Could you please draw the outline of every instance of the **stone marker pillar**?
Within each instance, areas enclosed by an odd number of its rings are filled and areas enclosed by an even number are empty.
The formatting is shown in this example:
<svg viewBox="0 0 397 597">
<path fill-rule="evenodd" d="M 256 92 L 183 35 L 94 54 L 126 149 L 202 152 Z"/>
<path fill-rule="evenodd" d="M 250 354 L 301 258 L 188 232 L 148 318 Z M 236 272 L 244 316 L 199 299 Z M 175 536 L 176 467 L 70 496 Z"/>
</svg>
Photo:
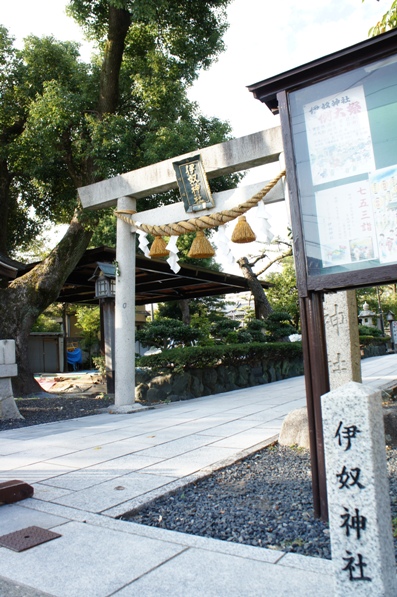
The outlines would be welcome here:
<svg viewBox="0 0 397 597">
<path fill-rule="evenodd" d="M 397 583 L 391 522 L 391 514 L 386 461 L 381 396 L 381 392 L 361 384 L 351 382 L 322 396 L 323 425 L 332 556 L 335 578 L 336 596 L 397 597 Z"/>
<path fill-rule="evenodd" d="M 359 341 L 356 294 L 354 290 L 324 294 L 324 315 L 330 386 L 331 390 L 351 381 L 361 382 L 361 357 Z"/>
<path fill-rule="evenodd" d="M 135 401 L 135 233 L 131 233 L 131 226 L 117 218 L 116 275 L 115 318 L 115 408 L 110 407 L 111 412 L 129 412 Z M 129 197 L 118 198 L 117 210 L 131 216 L 130 211 L 134 211 L 136 207 L 136 200 Z"/>
<path fill-rule="evenodd" d="M 6 339 L 7 340 L 0 340 L 0 419 L 19 419 L 23 418 L 20 414 L 16 406 L 13 394 L 11 382 L 11 377 L 17 376 L 17 369 L 15 351 L 15 341 Z"/>
</svg>

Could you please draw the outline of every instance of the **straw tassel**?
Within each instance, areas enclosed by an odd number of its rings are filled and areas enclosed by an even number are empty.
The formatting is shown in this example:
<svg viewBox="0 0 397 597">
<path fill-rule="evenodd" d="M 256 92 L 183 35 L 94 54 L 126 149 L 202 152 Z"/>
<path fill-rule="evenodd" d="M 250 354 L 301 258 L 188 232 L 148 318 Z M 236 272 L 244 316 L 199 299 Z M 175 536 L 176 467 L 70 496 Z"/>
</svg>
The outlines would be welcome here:
<svg viewBox="0 0 397 597">
<path fill-rule="evenodd" d="M 235 227 L 231 238 L 232 242 L 239 243 L 248 243 L 252 242 L 256 240 L 256 236 L 252 229 L 246 220 L 246 216 L 240 216 Z"/>
<path fill-rule="evenodd" d="M 202 230 L 198 230 L 192 244 L 189 252 L 187 257 L 194 258 L 207 258 L 211 257 L 215 255 L 215 251 L 209 242 Z"/>
<path fill-rule="evenodd" d="M 160 236 L 155 236 L 154 240 L 151 247 L 149 254 L 150 257 L 168 257 L 169 255 L 169 251 L 167 250 L 165 240 Z"/>
</svg>

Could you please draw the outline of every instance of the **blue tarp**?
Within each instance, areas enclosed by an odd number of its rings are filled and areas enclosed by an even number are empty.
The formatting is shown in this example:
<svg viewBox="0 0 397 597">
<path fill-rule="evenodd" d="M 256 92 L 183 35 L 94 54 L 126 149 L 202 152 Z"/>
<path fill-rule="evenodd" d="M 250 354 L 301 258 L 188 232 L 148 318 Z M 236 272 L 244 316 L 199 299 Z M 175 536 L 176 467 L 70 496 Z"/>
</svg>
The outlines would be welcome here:
<svg viewBox="0 0 397 597">
<path fill-rule="evenodd" d="M 76 366 L 79 362 L 81 365 L 82 361 L 82 352 L 80 348 L 77 348 L 72 351 L 68 351 L 67 354 L 67 362 L 72 365 L 74 370 L 76 369 Z"/>
</svg>

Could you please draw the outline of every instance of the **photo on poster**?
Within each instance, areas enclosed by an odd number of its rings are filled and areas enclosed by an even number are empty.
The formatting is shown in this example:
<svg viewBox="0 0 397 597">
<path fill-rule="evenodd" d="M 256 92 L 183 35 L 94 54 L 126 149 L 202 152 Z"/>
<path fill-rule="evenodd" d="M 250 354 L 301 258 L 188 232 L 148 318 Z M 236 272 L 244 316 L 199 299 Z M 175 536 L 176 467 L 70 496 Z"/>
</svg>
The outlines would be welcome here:
<svg viewBox="0 0 397 597">
<path fill-rule="evenodd" d="M 384 168 L 371 173 L 369 179 L 375 226 L 379 252 L 379 260 L 381 264 L 388 263 L 397 262 L 397 165 Z"/>
<path fill-rule="evenodd" d="M 305 105 L 304 112 L 313 185 L 314 186 L 366 173 L 375 169 L 375 164 L 370 127 L 364 90 L 363 86 L 358 86 L 335 95 L 329 96 Z"/>
</svg>

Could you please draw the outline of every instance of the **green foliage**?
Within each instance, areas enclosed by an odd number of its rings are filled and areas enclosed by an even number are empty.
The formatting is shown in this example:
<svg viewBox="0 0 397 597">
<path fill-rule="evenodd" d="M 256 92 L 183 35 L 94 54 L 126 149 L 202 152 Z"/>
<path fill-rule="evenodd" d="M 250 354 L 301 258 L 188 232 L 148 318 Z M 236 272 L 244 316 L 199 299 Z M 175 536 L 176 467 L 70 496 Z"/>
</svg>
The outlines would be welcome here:
<svg viewBox="0 0 397 597">
<path fill-rule="evenodd" d="M 187 90 L 202 68 L 209 66 L 223 48 L 222 36 L 226 28 L 226 7 L 230 0 L 205 0 L 201 3 L 178 0 L 88 0 L 74 0 L 69 3 L 69 11 L 97 43 L 97 54 L 89 65 L 79 59 L 78 44 L 57 41 L 50 37 L 28 37 L 22 51 L 14 49 L 12 39 L 4 27 L 0 27 L 0 159 L 5 160 L 4 178 L 0 187 L 8 189 L 2 214 L 8 225 L 0 228 L 0 251 L 12 254 L 29 246 L 47 220 L 53 223 L 68 223 L 78 204 L 75 188 L 230 138 L 231 127 L 218 119 L 203 117 L 196 103 L 188 100 Z M 120 74 L 116 83 L 104 79 L 102 66 L 108 61 L 111 44 L 107 41 L 110 15 L 119 8 L 129 12 L 122 15 L 128 29 L 124 45 L 117 30 L 111 33 L 123 50 Z M 114 217 L 105 210 L 96 216 L 84 214 L 84 225 L 97 233 L 92 243 L 114 245 Z M 115 109 L 110 113 L 101 113 L 98 108 L 98 101 L 113 83 L 116 98 Z M 145 209 L 180 199 L 175 193 L 154 197 L 138 207 Z M 230 187 L 236 180 L 235 175 L 220 183 Z M 99 227 L 95 221 L 99 217 L 105 221 Z"/>
<path fill-rule="evenodd" d="M 361 325 L 358 326 L 360 336 L 361 336 L 382 337 L 383 335 L 381 330 L 377 328 L 369 326 Z"/>
<path fill-rule="evenodd" d="M 269 340 L 265 333 L 266 328 L 266 324 L 264 320 L 260 320 L 254 318 L 247 320 L 246 329 L 249 333 L 251 337 L 254 342 L 264 342 Z"/>
<path fill-rule="evenodd" d="M 194 299 L 189 299 L 189 309 L 192 320 L 191 325 L 200 329 L 205 324 L 224 318 L 223 312 L 228 302 L 221 296 L 211 296 L 209 297 L 202 297 Z M 156 319 L 164 317 L 181 320 L 182 314 L 178 301 L 170 301 L 165 303 L 159 303 L 155 316 Z"/>
<path fill-rule="evenodd" d="M 60 320 L 62 317 L 62 306 L 59 304 L 53 304 L 44 311 L 37 319 L 35 323 L 32 328 L 32 332 L 58 332 L 58 333 L 62 331 Z"/>
<path fill-rule="evenodd" d="M 368 33 L 369 37 L 373 37 L 392 29 L 397 28 L 397 0 L 394 0 L 386 13 L 382 17 L 378 23 L 370 29 Z"/>
<path fill-rule="evenodd" d="M 146 324 L 142 329 L 137 331 L 136 338 L 143 346 L 152 346 L 165 349 L 175 346 L 184 346 L 197 341 L 201 335 L 200 331 L 185 324 L 180 321 L 166 318 L 162 318 L 153 321 Z"/>
<path fill-rule="evenodd" d="M 392 525 L 393 537 L 397 538 L 397 517 L 393 517 L 395 518 L 392 518 Z"/>
<path fill-rule="evenodd" d="M 216 343 L 220 344 L 225 342 L 230 343 L 237 343 L 238 341 L 237 329 L 239 328 L 239 322 L 224 316 L 211 324 L 210 329 L 210 333 Z"/>
<path fill-rule="evenodd" d="M 246 329 L 239 329 L 241 330 L 237 330 L 237 343 L 243 344 L 252 342 L 253 341 L 253 337 L 251 333 Z M 229 337 L 228 338 L 228 343 L 231 343 Z"/>
<path fill-rule="evenodd" d="M 264 326 L 266 331 L 266 336 L 269 341 L 275 342 L 283 340 L 292 334 L 296 334 L 297 332 L 296 328 L 292 324 L 291 318 L 288 312 L 280 311 L 273 311 L 264 322 Z"/>
<path fill-rule="evenodd" d="M 93 306 L 78 306 L 76 309 L 76 326 L 82 331 L 82 346 L 88 353 L 89 357 L 89 367 L 92 367 L 93 361 L 93 351 L 98 348 L 100 329 L 100 311 L 99 307 Z"/>
<path fill-rule="evenodd" d="M 78 306 L 76 309 L 76 325 L 81 331 L 83 339 L 83 344 L 86 349 L 90 350 L 97 345 L 100 331 L 100 309 L 96 306 Z"/>
<path fill-rule="evenodd" d="M 32 332 L 61 332 L 61 327 L 60 323 L 56 321 L 53 317 L 43 313 L 37 319 L 35 323 L 32 328 Z"/>
<path fill-rule="evenodd" d="M 298 328 L 300 316 L 299 307 L 299 300 L 296 282 L 296 277 L 293 257 L 286 257 L 281 264 L 281 271 L 273 272 L 269 274 L 265 278 L 272 286 L 266 290 L 266 294 L 273 309 L 277 311 L 285 311 L 289 313 L 295 327 Z"/>
<path fill-rule="evenodd" d="M 388 325 L 386 318 L 386 314 L 390 311 L 397 315 L 397 298 L 396 285 L 394 284 L 383 286 L 358 289 L 356 291 L 358 310 L 361 311 L 365 302 L 369 304 L 369 309 L 378 314 L 382 311 L 384 327 L 386 328 Z"/>
<path fill-rule="evenodd" d="M 137 72 L 142 72 L 142 78 L 150 74 L 155 77 L 157 71 L 169 70 L 168 79 L 182 79 L 190 83 L 196 78 L 199 70 L 209 67 L 212 62 L 224 48 L 222 38 L 227 26 L 226 19 L 226 7 L 231 0 L 202 0 L 198 2 L 188 2 L 180 0 L 70 0 L 67 10 L 86 32 L 87 36 L 102 45 L 106 43 L 108 19 L 108 12 L 113 8 L 128 11 L 131 23 L 127 41 L 127 53 Z M 145 88 L 146 93 L 160 94 L 164 88 L 169 86 L 168 81 L 162 85 L 159 79 L 159 90 Z M 165 61 L 168 69 L 163 69 Z"/>
<path fill-rule="evenodd" d="M 116 247 L 116 217 L 114 214 L 113 210 L 104 210 L 101 215 L 101 217 L 95 229 L 92 237 L 90 243 L 90 248 L 96 248 L 100 246 Z"/>
<path fill-rule="evenodd" d="M 301 343 L 252 343 L 247 344 L 212 346 L 203 347 L 199 346 L 171 349 L 158 354 L 141 357 L 136 365 L 144 367 L 150 367 L 158 371 L 180 371 L 191 368 L 205 369 L 219 365 L 252 365 L 262 360 L 273 361 L 286 359 L 290 360 L 302 358 L 302 348 Z"/>
<path fill-rule="evenodd" d="M 92 361 L 95 368 L 98 369 L 99 373 L 101 375 L 103 382 L 106 378 L 106 370 L 105 357 L 101 355 L 92 358 Z"/>
<path fill-rule="evenodd" d="M 359 341 L 361 346 L 380 346 L 385 344 L 389 342 L 391 337 L 387 336 L 383 336 L 382 333 L 380 336 L 360 335 L 359 337 Z"/>
</svg>

